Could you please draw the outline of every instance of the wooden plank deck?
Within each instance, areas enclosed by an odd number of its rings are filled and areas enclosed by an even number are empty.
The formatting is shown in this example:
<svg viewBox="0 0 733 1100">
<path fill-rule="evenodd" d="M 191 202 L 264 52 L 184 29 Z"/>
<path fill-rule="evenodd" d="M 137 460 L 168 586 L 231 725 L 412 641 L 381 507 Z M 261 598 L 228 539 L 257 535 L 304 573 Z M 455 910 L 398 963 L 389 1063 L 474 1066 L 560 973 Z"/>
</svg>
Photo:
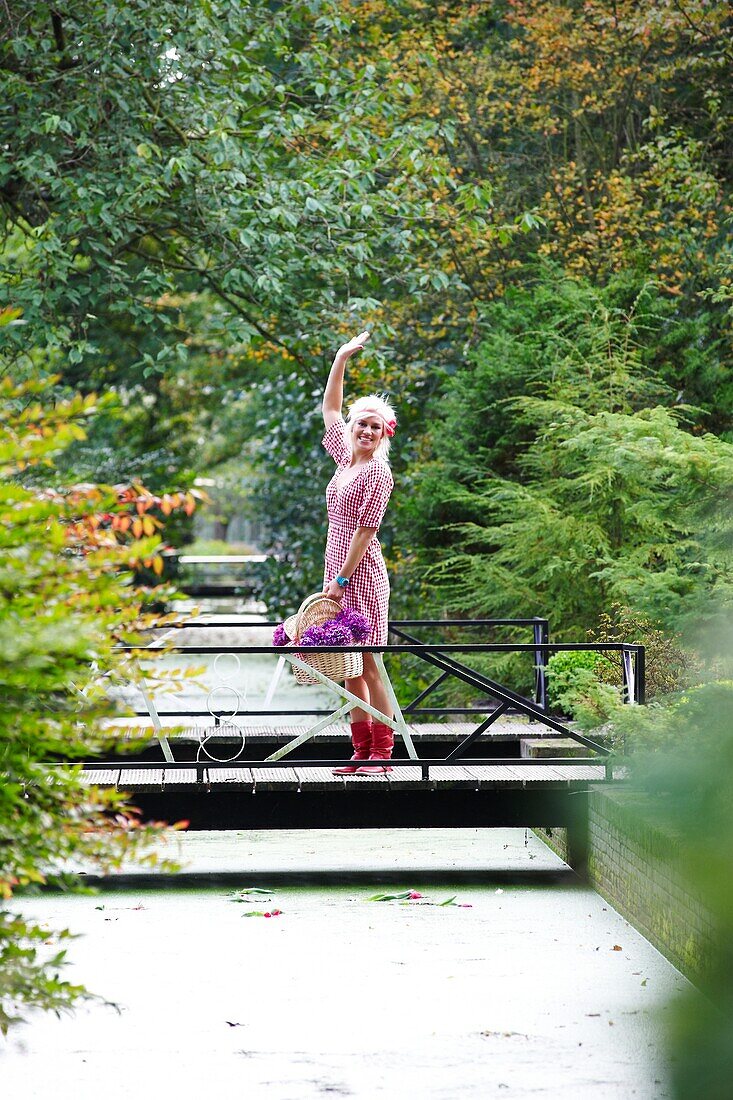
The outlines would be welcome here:
<svg viewBox="0 0 733 1100">
<path fill-rule="evenodd" d="M 197 784 L 197 775 L 196 770 L 194 767 L 185 769 L 163 768 L 163 787 L 165 790 L 174 789 L 184 789 Z M 125 781 L 121 776 L 117 785 Z"/>
<path fill-rule="evenodd" d="M 568 763 L 513 765 L 509 762 L 489 765 L 431 766 L 426 780 L 420 766 L 405 766 L 384 774 L 336 776 L 326 767 L 280 767 L 276 768 L 204 767 L 202 780 L 197 780 L 197 768 L 140 768 L 124 765 L 86 770 L 83 781 L 90 786 L 111 787 L 132 793 L 187 789 L 205 787 L 213 792 L 226 788 L 254 794 L 261 792 L 341 791 L 364 790 L 376 787 L 395 791 L 418 790 L 452 790 L 481 791 L 501 789 L 522 789 L 528 786 L 557 787 L 584 786 L 591 782 L 603 782 L 606 778 L 605 765 L 577 765 L 569 759 Z"/>
<path fill-rule="evenodd" d="M 241 768 L 217 768 L 207 769 L 206 773 L 207 785 L 212 790 L 228 788 L 233 789 L 246 790 L 252 792 L 254 788 L 254 781 L 252 769 Z"/>
</svg>

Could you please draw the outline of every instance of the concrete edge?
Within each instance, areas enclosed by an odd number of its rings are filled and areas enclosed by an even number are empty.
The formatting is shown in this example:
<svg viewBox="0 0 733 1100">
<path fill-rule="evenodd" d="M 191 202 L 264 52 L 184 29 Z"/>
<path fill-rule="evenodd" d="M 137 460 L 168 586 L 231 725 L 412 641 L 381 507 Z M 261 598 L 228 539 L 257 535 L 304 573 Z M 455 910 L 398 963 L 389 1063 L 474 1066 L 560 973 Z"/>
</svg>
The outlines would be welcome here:
<svg viewBox="0 0 733 1100">
<path fill-rule="evenodd" d="M 345 869 L 302 871 L 198 871 L 167 873 L 141 871 L 106 875 L 80 874 L 76 876 L 79 887 L 92 887 L 98 890 L 131 889 L 161 890 L 223 886 L 244 888 L 248 887 L 332 885 L 363 885 L 400 884 L 407 890 L 412 884 L 457 885 L 571 885 L 580 887 L 584 884 L 570 867 L 518 870 L 500 869 L 438 870 L 429 868 L 399 869 Z M 41 888 L 42 892 L 64 893 L 69 890 L 49 884 Z"/>
</svg>

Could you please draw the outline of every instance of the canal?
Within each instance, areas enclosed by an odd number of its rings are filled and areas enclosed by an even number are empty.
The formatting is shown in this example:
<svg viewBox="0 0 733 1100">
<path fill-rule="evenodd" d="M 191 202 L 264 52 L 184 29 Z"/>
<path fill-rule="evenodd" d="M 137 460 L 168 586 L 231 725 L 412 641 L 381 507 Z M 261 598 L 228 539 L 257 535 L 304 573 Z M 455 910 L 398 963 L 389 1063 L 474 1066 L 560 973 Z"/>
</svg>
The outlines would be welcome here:
<svg viewBox="0 0 733 1100">
<path fill-rule="evenodd" d="M 119 1006 L 88 1005 L 71 1018 L 38 1017 L 11 1033 L 0 1062 L 6 1096 L 64 1100 L 133 1094 L 193 1098 L 208 1094 L 303 1100 L 329 1095 L 360 1097 L 558 1097 L 571 1091 L 600 1100 L 668 1097 L 665 1021 L 671 1002 L 689 983 L 598 895 L 572 878 L 555 855 L 525 830 L 368 830 L 355 832 L 236 834 L 197 833 L 175 838 L 167 849 L 199 877 L 192 889 L 156 889 L 142 879 L 89 896 L 44 895 L 15 902 L 27 916 L 80 933 L 70 948 L 70 976 Z M 286 871 L 305 876 L 321 871 L 336 872 L 335 881 L 317 886 L 288 881 Z M 427 881 L 409 868 L 454 872 L 456 883 Z M 406 891 L 423 896 L 373 902 L 374 895 Z M 226 871 L 226 884 L 205 885 Z M 378 868 L 392 871 L 380 886 Z"/>
</svg>

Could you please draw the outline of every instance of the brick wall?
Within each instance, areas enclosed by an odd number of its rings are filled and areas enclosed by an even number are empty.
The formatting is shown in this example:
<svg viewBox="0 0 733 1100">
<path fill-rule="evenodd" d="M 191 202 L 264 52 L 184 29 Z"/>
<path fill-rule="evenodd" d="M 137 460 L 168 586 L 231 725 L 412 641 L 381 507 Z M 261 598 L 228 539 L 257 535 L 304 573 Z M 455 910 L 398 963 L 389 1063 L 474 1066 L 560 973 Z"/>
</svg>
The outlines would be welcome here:
<svg viewBox="0 0 733 1100">
<path fill-rule="evenodd" d="M 593 790 L 589 797 L 589 838 L 588 871 L 591 885 L 685 975 L 694 981 L 708 969 L 712 950 L 713 930 L 710 916 L 686 886 L 683 865 L 685 839 L 676 834 L 671 823 L 650 820 L 649 805 L 642 796 L 631 790 Z M 567 855 L 566 830 L 536 829 L 537 835 L 564 859 Z"/>
</svg>

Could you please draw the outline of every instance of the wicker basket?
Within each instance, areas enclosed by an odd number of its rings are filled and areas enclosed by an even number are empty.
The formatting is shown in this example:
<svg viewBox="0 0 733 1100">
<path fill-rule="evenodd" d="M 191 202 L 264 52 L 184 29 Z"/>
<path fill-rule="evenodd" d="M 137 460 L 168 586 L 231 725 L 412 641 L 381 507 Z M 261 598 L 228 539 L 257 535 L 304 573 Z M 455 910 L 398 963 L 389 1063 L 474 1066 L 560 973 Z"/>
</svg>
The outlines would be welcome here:
<svg viewBox="0 0 733 1100">
<path fill-rule="evenodd" d="M 290 648 L 294 648 L 295 644 L 308 627 L 323 624 L 332 619 L 342 610 L 338 603 L 324 596 L 319 592 L 306 598 L 296 614 L 286 619 L 283 625 L 285 633 L 291 640 Z M 337 682 L 361 676 L 363 669 L 362 653 L 346 650 L 336 653 L 317 653 L 309 656 L 307 649 L 296 654 L 299 658 L 330 679 Z M 297 683 L 306 685 L 321 683 L 318 679 L 293 664 L 292 669 Z"/>
</svg>

